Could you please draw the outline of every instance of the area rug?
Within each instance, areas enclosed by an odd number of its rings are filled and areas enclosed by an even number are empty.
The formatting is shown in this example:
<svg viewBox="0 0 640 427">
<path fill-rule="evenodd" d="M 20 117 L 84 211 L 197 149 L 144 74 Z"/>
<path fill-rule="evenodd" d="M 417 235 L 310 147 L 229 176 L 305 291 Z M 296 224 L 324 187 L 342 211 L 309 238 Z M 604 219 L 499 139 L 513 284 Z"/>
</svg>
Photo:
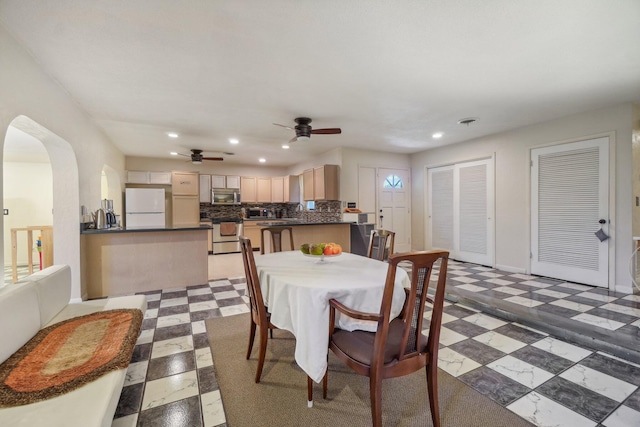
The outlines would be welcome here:
<svg viewBox="0 0 640 427">
<path fill-rule="evenodd" d="M 127 367 L 134 347 L 139 334 L 142 321 L 142 311 L 135 309 L 122 309 L 105 311 L 77 317 L 55 324 L 41 330 L 28 342 L 8 359 L 0 365 L 0 407 L 24 405 L 51 398 L 71 391 L 111 371 Z"/>
<path fill-rule="evenodd" d="M 254 345 L 253 353 L 249 361 L 245 359 L 249 327 L 249 314 L 205 320 L 206 326 L 213 357 L 215 373 L 220 389 L 228 426 L 239 427 L 255 425 L 322 427 L 329 426 L 371 426 L 368 378 L 357 375 L 331 354 L 329 360 L 328 393 L 327 399 L 322 399 L 322 387 L 317 383 L 314 388 L 314 406 L 307 409 L 306 374 L 295 364 L 294 356 L 295 338 L 286 331 L 274 330 L 274 338 L 268 340 L 266 357 L 261 382 L 256 384 L 254 380 L 257 363 L 258 343 Z M 443 371 L 438 371 L 441 426 L 462 427 L 490 426 L 495 427 L 531 427 L 531 424 Z M 423 369 L 408 376 L 384 380 L 382 396 L 383 426 L 418 427 L 432 426 L 426 387 L 426 375 Z"/>
</svg>

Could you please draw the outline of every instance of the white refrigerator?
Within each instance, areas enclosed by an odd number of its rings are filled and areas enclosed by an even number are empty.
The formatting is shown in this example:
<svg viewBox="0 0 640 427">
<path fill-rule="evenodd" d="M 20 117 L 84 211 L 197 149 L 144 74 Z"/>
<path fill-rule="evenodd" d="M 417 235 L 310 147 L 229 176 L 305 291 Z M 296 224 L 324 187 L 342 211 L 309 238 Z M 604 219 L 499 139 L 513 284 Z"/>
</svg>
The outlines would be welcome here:
<svg viewBox="0 0 640 427">
<path fill-rule="evenodd" d="M 165 190 L 156 188 L 125 188 L 125 225 L 127 229 L 154 228 L 165 228 L 166 224 L 165 215 Z"/>
</svg>

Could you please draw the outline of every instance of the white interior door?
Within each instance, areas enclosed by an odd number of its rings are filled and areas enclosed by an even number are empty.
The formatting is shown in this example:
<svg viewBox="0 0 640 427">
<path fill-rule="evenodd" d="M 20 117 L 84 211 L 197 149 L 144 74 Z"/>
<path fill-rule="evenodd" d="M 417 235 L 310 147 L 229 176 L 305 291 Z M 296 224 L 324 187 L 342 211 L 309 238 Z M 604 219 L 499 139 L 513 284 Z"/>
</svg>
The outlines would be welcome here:
<svg viewBox="0 0 640 427">
<path fill-rule="evenodd" d="M 492 158 L 429 169 L 427 173 L 428 185 L 428 216 L 429 248 L 449 250 L 451 257 L 458 260 L 493 266 L 494 240 L 494 175 Z"/>
<path fill-rule="evenodd" d="M 407 252 L 411 250 L 410 199 L 411 199 L 409 170 L 401 169 L 392 169 L 380 168 L 378 171 L 378 200 L 377 227 L 390 230 L 395 232 L 395 237 L 394 252 Z"/>
<path fill-rule="evenodd" d="M 602 241 L 594 234 L 601 228 L 608 235 L 609 214 L 609 139 L 605 137 L 532 150 L 531 177 L 531 273 L 595 286 L 608 287 L 608 264 L 609 240 Z"/>
</svg>

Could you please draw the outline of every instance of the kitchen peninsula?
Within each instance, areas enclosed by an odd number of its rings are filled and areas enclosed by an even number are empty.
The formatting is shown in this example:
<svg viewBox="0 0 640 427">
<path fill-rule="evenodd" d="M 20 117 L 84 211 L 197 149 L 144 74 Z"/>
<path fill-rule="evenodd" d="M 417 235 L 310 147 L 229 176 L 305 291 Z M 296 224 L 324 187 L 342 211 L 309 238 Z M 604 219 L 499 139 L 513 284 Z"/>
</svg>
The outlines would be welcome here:
<svg viewBox="0 0 640 427">
<path fill-rule="evenodd" d="M 86 230 L 81 232 L 82 294 L 91 299 L 122 295 L 161 289 L 168 289 L 208 283 L 207 232 L 211 227 L 197 227 L 140 229 L 122 229 Z"/>
<path fill-rule="evenodd" d="M 256 221 L 256 226 L 263 227 L 292 227 L 294 244 L 294 249 L 298 249 L 303 243 L 327 243 L 331 242 L 340 244 L 344 252 L 350 252 L 350 230 L 351 222 L 336 221 L 328 222 L 310 222 L 302 220 L 288 219 L 271 221 L 267 220 L 260 221 Z M 271 252 L 271 244 L 268 235 L 265 235 L 265 253 Z"/>
</svg>

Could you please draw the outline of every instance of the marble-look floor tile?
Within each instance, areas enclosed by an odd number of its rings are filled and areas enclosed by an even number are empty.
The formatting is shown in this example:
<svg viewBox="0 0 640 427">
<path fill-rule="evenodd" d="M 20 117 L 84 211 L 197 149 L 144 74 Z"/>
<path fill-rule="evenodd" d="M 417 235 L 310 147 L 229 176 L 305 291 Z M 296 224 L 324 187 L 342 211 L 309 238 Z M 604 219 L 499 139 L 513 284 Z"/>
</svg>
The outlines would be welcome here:
<svg viewBox="0 0 640 427">
<path fill-rule="evenodd" d="M 517 274 L 511 274 L 507 276 L 509 277 L 524 280 L 531 280 L 535 279 L 535 276 L 532 276 L 524 274 L 519 274 L 519 273 Z"/>
<path fill-rule="evenodd" d="M 635 308 L 622 305 L 613 303 L 608 303 L 598 307 L 604 309 L 614 311 L 631 316 L 640 317 L 640 309 Z"/>
<path fill-rule="evenodd" d="M 604 353 L 598 352 L 584 359 L 579 363 L 590 368 L 604 373 L 618 379 L 635 385 L 636 386 L 640 386 L 640 368 L 638 365 Z"/>
<path fill-rule="evenodd" d="M 506 280 L 503 278 L 491 278 L 484 281 L 501 286 L 506 286 L 510 285 L 514 283 L 514 281 L 510 280 Z M 508 292 L 504 291 L 507 293 L 510 293 Z"/>
<path fill-rule="evenodd" d="M 157 308 L 155 309 L 148 309 L 146 310 L 144 315 L 144 319 L 147 319 L 156 318 L 158 314 L 158 310 Z"/>
<path fill-rule="evenodd" d="M 611 331 L 616 330 L 624 326 L 625 324 L 620 322 L 596 316 L 586 313 L 582 313 L 578 315 L 571 318 L 573 320 L 579 321 L 590 325 L 606 329 Z"/>
<path fill-rule="evenodd" d="M 501 334 L 497 333 L 494 331 L 490 331 L 486 333 L 472 338 L 473 339 L 508 354 L 516 350 L 525 346 L 526 344 L 513 339 Z"/>
<path fill-rule="evenodd" d="M 118 418 L 129 415 L 139 413 L 145 384 L 143 382 L 129 386 L 123 387 L 119 399 L 114 416 L 114 418 Z"/>
<path fill-rule="evenodd" d="M 206 333 L 206 328 L 204 320 L 201 320 L 197 321 L 193 321 L 191 324 L 192 332 L 193 334 Z"/>
<path fill-rule="evenodd" d="M 481 366 L 480 364 L 469 358 L 448 348 L 441 348 L 438 353 L 438 367 L 453 376 L 457 377 Z"/>
<path fill-rule="evenodd" d="M 456 343 L 467 339 L 467 336 L 461 334 L 445 327 L 442 325 L 440 335 L 440 344 L 445 346 L 449 346 Z"/>
<path fill-rule="evenodd" d="M 505 356 L 505 353 L 472 339 L 467 339 L 449 346 L 449 348 L 463 355 L 468 357 L 477 362 L 484 365 Z"/>
<path fill-rule="evenodd" d="M 507 294 L 517 296 L 525 293 L 528 291 L 520 290 L 522 289 L 512 288 L 507 286 L 503 286 L 501 287 L 493 288 L 493 291 Z"/>
<path fill-rule="evenodd" d="M 457 378 L 484 395 L 504 406 L 507 405 L 531 391 L 529 388 L 485 366 L 482 366 L 460 376 Z"/>
<path fill-rule="evenodd" d="M 511 296 L 513 297 L 506 298 L 505 301 L 506 301 L 517 304 L 527 307 L 531 308 L 544 304 L 543 302 L 534 300 L 527 298 L 519 296 Z"/>
<path fill-rule="evenodd" d="M 570 360 L 574 362 L 578 362 L 591 354 L 593 352 L 576 346 L 556 339 L 551 337 L 547 337 L 531 345 L 535 347 L 553 354 Z"/>
<path fill-rule="evenodd" d="M 197 367 L 199 369 L 209 366 L 213 365 L 212 355 L 209 347 L 200 348 L 195 350 L 195 354 Z"/>
<path fill-rule="evenodd" d="M 513 380 L 518 382 L 532 389 L 537 387 L 550 379 L 554 376 L 553 374 L 514 357 L 509 355 L 488 364 L 486 366 Z"/>
<path fill-rule="evenodd" d="M 451 304 L 444 307 L 443 312 L 455 317 L 460 318 L 467 317 L 477 312 L 466 308 L 461 307 L 459 304 Z"/>
<path fill-rule="evenodd" d="M 450 315 L 444 312 L 442 312 L 442 324 L 445 324 L 454 321 L 458 320 L 458 318 Z M 428 310 L 430 311 L 425 311 L 423 317 L 428 320 L 431 320 L 432 312 L 433 314 L 432 310 Z"/>
<path fill-rule="evenodd" d="M 181 313 L 173 315 L 160 317 L 157 320 L 157 328 L 160 328 L 172 326 L 180 324 L 186 324 L 191 323 L 191 319 L 189 313 Z"/>
<path fill-rule="evenodd" d="M 209 392 L 201 395 L 201 402 L 203 411 L 204 423 L 204 427 L 213 427 L 218 426 L 226 422 L 222 400 L 219 390 Z"/>
<path fill-rule="evenodd" d="M 507 324 L 507 322 L 485 314 L 481 313 L 477 313 L 470 316 L 464 317 L 463 320 L 486 329 L 492 330 Z"/>
<path fill-rule="evenodd" d="M 624 401 L 624 405 L 628 406 L 633 409 L 640 412 L 640 388 L 639 388 L 631 395 Z"/>
<path fill-rule="evenodd" d="M 189 296 L 204 295 L 211 295 L 212 293 L 211 288 L 207 286 L 208 287 L 204 287 L 195 289 L 191 289 L 187 290 L 187 295 Z"/>
<path fill-rule="evenodd" d="M 579 386 L 572 382 L 560 377 L 555 377 L 538 387 L 535 391 L 594 421 L 601 421 L 618 406 L 618 402 L 615 401 L 583 387 Z"/>
<path fill-rule="evenodd" d="M 199 302 L 191 303 L 189 305 L 189 310 L 192 312 L 200 311 L 205 310 L 209 310 L 213 309 L 218 308 L 218 305 L 216 301 L 201 301 L 203 302 Z"/>
<path fill-rule="evenodd" d="M 566 308 L 580 312 L 584 312 L 593 309 L 593 305 L 583 304 L 565 299 L 561 299 L 563 300 L 558 300 L 550 302 L 549 304 L 561 307 Z"/>
<path fill-rule="evenodd" d="M 637 388 L 637 386 L 618 379 L 580 364 L 578 364 L 568 369 L 559 375 L 561 377 L 572 382 L 616 401 L 621 402 L 633 393 Z"/>
<path fill-rule="evenodd" d="M 144 329 L 146 330 L 142 330 L 136 342 L 136 345 L 148 343 L 151 343 L 153 340 L 155 329 Z"/>
<path fill-rule="evenodd" d="M 465 321 L 459 319 L 452 322 L 447 323 L 446 327 L 451 330 L 460 334 L 464 335 L 468 337 L 472 337 L 483 333 L 487 331 L 487 329 Z"/>
<path fill-rule="evenodd" d="M 528 394 L 507 406 L 508 409 L 535 425 L 539 427 L 550 427 L 554 426 L 571 427 L 595 427 L 597 423 L 534 391 Z"/>
<path fill-rule="evenodd" d="M 640 425 L 640 412 L 626 406 L 622 405 L 611 414 L 602 424 L 603 426 L 608 427 L 636 427 Z"/>
<path fill-rule="evenodd" d="M 140 413 L 138 423 L 140 427 L 146 426 L 159 427 L 175 427 L 179 426 L 198 427 L 203 427 L 201 406 L 199 397 L 197 395 L 145 410 Z"/>
<path fill-rule="evenodd" d="M 146 410 L 190 397 L 199 395 L 198 387 L 197 374 L 195 370 L 147 382 L 142 403 L 142 414 Z"/>
<path fill-rule="evenodd" d="M 480 313 L 481 311 L 475 308 L 470 306 L 463 303 L 457 302 L 459 303 L 455 303 L 455 306 L 462 309 L 466 311 L 470 311 L 472 313 Z"/>
<path fill-rule="evenodd" d="M 588 291 L 592 289 L 594 287 L 567 282 L 566 283 L 562 283 L 557 286 L 559 286 L 571 289 L 584 291 Z"/>
<path fill-rule="evenodd" d="M 183 305 L 188 304 L 188 298 L 185 296 L 178 298 L 162 299 L 160 305 L 161 308 L 171 307 L 172 306 Z"/>
<path fill-rule="evenodd" d="M 451 279 L 455 279 L 457 277 L 462 277 L 467 276 L 472 274 L 472 273 L 463 269 L 450 269 L 452 270 L 448 270 L 448 275 L 449 273 Z"/>
<path fill-rule="evenodd" d="M 229 298 L 236 298 L 240 296 L 236 290 L 231 291 L 215 292 L 214 294 L 216 301 L 217 301 Z"/>
<path fill-rule="evenodd" d="M 149 361 L 141 361 L 143 362 L 130 363 L 127 369 L 126 378 L 125 376 L 124 386 L 127 386 L 144 382 L 146 377 L 147 369 Z"/>
<path fill-rule="evenodd" d="M 218 280 L 209 282 L 210 287 L 212 288 L 227 287 L 232 286 L 232 284 L 229 280 L 225 279 L 223 280 Z"/>
<path fill-rule="evenodd" d="M 541 334 L 519 326 L 514 324 L 509 323 L 494 330 L 496 332 L 500 334 L 504 335 L 508 337 L 527 344 L 531 344 L 545 338 L 545 336 Z"/>
<path fill-rule="evenodd" d="M 540 289 L 533 292 L 549 296 L 556 298 L 565 298 L 572 294 L 570 294 L 547 289 Z"/>
<path fill-rule="evenodd" d="M 147 375 L 147 381 L 155 380 L 161 378 L 197 369 L 196 368 L 196 357 L 194 351 L 186 351 L 159 358 L 154 358 L 150 360 Z"/>
<path fill-rule="evenodd" d="M 611 296 L 589 292 L 588 291 L 575 295 L 581 297 L 590 299 L 601 302 L 606 303 L 616 300 L 617 298 Z"/>
<path fill-rule="evenodd" d="M 162 293 L 156 293 L 152 294 L 145 294 L 145 299 L 146 297 L 147 302 L 159 301 L 161 298 Z"/>
<path fill-rule="evenodd" d="M 162 327 L 157 328 L 154 337 L 154 341 L 161 341 L 169 339 L 192 334 L 191 323 L 183 323 L 177 325 Z"/>
<path fill-rule="evenodd" d="M 565 370 L 574 364 L 574 362 L 559 356 L 550 353 L 535 347 L 529 345 L 513 352 L 511 355 L 530 364 L 557 375 Z"/>
<path fill-rule="evenodd" d="M 530 331 L 534 332 L 540 335 L 546 336 L 550 335 L 548 333 L 544 332 L 526 325 L 521 324 L 516 322 L 512 322 L 512 324 L 521 328 L 526 329 Z"/>
<path fill-rule="evenodd" d="M 111 427 L 137 427 L 138 413 L 135 413 L 130 415 L 118 418 L 114 418 L 113 422 L 111 423 Z"/>
<path fill-rule="evenodd" d="M 225 307 L 221 307 L 219 308 L 220 312 L 223 316 L 227 316 L 245 313 L 249 313 L 249 309 L 246 305 L 242 304 L 243 305 L 238 305 Z"/>
<path fill-rule="evenodd" d="M 522 282 L 519 283 L 525 285 L 532 286 L 536 288 L 542 289 L 547 288 L 552 286 L 553 285 L 543 283 L 533 280 L 526 280 Z"/>
<path fill-rule="evenodd" d="M 202 394 L 217 390 L 220 388 L 215 375 L 215 371 L 213 366 L 208 366 L 197 370 L 198 378 L 199 390 L 200 394 Z"/>
<path fill-rule="evenodd" d="M 166 356 L 182 352 L 194 350 L 193 337 L 191 335 L 187 336 L 178 337 L 162 341 L 157 341 L 153 343 L 153 348 L 151 354 L 152 359 Z"/>
<path fill-rule="evenodd" d="M 481 286 L 477 286 L 470 283 L 467 283 L 463 285 L 459 285 L 454 288 L 459 289 L 460 289 L 472 292 L 480 292 L 485 291 L 488 289 L 486 288 Z"/>
<path fill-rule="evenodd" d="M 463 276 L 458 276 L 456 277 L 450 277 L 450 281 L 451 280 L 456 282 L 451 282 L 453 283 L 458 282 L 467 284 L 471 284 L 475 282 L 478 282 L 479 280 L 474 278 Z"/>
</svg>

